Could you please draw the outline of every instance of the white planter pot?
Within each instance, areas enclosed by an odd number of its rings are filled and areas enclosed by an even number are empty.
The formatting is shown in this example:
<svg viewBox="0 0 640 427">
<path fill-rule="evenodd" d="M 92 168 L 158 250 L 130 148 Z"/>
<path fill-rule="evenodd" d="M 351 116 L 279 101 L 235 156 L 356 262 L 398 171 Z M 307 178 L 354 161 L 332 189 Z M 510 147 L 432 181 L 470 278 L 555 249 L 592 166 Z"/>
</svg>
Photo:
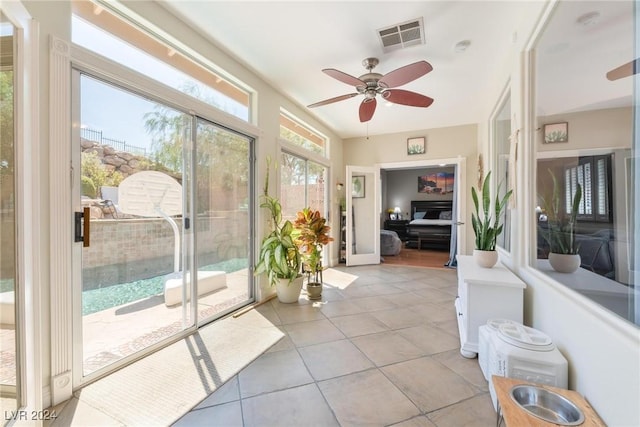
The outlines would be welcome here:
<svg viewBox="0 0 640 427">
<path fill-rule="evenodd" d="M 498 259 L 498 255 L 497 251 L 489 251 L 474 249 L 473 254 L 474 259 L 477 264 L 481 267 L 486 268 L 491 268 L 497 263 Z"/>
<path fill-rule="evenodd" d="M 551 252 L 553 253 L 549 253 L 548 259 L 550 264 L 555 271 L 563 273 L 573 273 L 579 268 L 581 263 L 581 259 L 579 254 L 560 254 Z"/>
<path fill-rule="evenodd" d="M 299 297 L 302 289 L 303 283 L 303 276 L 300 276 L 291 282 L 287 279 L 279 279 L 276 285 L 276 289 L 278 300 L 283 303 L 293 303 L 298 302 Z"/>
</svg>

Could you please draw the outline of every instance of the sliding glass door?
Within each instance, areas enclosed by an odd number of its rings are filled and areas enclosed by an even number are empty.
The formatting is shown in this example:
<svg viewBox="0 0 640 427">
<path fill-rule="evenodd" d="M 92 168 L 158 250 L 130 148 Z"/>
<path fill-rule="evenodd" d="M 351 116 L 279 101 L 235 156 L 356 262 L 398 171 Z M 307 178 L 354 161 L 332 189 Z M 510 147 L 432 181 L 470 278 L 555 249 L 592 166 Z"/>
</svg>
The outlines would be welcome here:
<svg viewBox="0 0 640 427">
<path fill-rule="evenodd" d="M 74 114 L 76 144 L 73 149 L 76 175 L 74 179 L 75 242 L 74 325 L 77 345 L 73 348 L 76 386 L 108 372 L 176 338 L 251 301 L 253 280 L 249 273 L 252 223 L 252 138 L 172 106 L 156 98 L 75 69 L 73 74 L 77 105 Z"/>
</svg>

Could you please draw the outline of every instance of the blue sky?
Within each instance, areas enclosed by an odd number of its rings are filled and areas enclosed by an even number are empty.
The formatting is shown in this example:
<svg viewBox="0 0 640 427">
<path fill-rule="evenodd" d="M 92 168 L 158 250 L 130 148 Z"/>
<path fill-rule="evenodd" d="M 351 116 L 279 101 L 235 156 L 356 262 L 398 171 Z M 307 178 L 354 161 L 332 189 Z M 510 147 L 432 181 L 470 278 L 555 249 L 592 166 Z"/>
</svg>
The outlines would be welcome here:
<svg viewBox="0 0 640 427">
<path fill-rule="evenodd" d="M 155 110 L 155 103 L 127 91 L 121 90 L 98 80 L 84 76 L 81 80 L 81 126 L 103 132 L 104 137 L 121 140 L 131 145 L 146 148 L 148 152 L 151 146 L 151 139 L 144 126 L 144 115 Z M 74 16 L 72 22 L 72 41 L 77 44 L 152 78 L 170 87 L 178 89 L 185 87 L 185 83 L 190 82 L 198 84 L 203 96 L 219 105 L 232 114 L 244 119 L 248 117 L 248 109 L 159 60 Z"/>
</svg>

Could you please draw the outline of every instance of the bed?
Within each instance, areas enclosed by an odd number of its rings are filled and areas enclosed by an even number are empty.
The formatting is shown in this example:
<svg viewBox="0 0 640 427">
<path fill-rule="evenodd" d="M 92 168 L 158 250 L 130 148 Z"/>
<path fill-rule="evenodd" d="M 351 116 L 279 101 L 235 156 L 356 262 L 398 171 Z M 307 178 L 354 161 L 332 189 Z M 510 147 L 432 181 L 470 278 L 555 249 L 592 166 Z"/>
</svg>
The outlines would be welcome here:
<svg viewBox="0 0 640 427">
<path fill-rule="evenodd" d="M 449 200 L 422 200 L 418 201 L 411 201 L 411 216 L 410 221 L 407 227 L 407 247 L 426 248 L 435 248 L 448 249 L 450 245 L 452 220 L 452 207 L 453 201 Z"/>
</svg>

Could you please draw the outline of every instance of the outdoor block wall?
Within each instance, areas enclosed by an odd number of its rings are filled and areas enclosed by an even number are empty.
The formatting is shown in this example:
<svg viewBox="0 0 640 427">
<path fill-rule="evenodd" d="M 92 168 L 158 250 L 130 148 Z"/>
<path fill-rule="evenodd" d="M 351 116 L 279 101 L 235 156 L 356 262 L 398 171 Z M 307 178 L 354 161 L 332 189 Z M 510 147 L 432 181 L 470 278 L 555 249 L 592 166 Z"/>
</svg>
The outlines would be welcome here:
<svg viewBox="0 0 640 427">
<path fill-rule="evenodd" d="M 85 290 L 138 280 L 170 273 L 174 270 L 174 257 L 175 239 L 173 229 L 166 220 L 159 218 L 145 219 L 118 219 L 94 220 L 91 224 L 91 246 L 83 249 L 83 281 Z M 197 237 L 198 265 L 202 266 L 234 258 L 248 258 L 248 239 L 249 235 L 247 211 L 224 211 L 205 216 L 198 216 L 195 222 Z M 178 228 L 181 229 L 181 219 L 177 218 Z M 182 235 L 180 231 L 180 244 L 182 244 Z"/>
</svg>

